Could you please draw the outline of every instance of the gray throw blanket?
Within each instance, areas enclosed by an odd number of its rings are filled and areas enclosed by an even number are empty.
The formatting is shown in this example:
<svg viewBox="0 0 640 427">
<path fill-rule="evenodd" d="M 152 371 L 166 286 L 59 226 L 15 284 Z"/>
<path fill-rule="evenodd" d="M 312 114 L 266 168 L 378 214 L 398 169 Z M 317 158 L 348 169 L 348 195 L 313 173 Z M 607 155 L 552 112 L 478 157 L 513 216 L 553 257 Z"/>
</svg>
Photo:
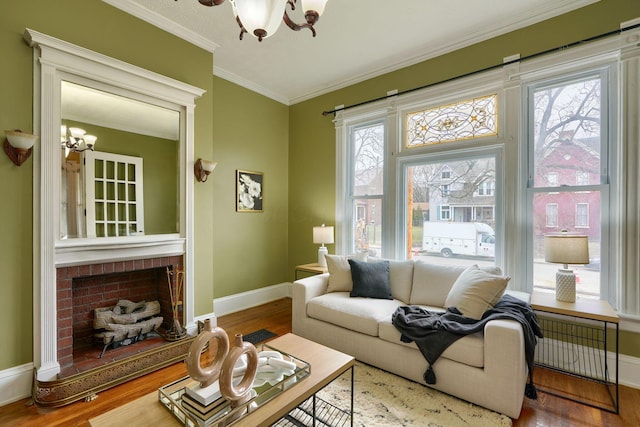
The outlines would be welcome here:
<svg viewBox="0 0 640 427">
<path fill-rule="evenodd" d="M 457 340 L 466 335 L 482 331 L 487 322 L 498 319 L 509 319 L 518 321 L 522 326 L 524 333 L 526 362 L 529 370 L 529 382 L 525 389 L 526 396 L 533 399 L 538 398 L 533 382 L 533 362 L 537 337 L 542 338 L 543 336 L 537 320 L 537 316 L 529 304 L 519 299 L 509 295 L 504 295 L 493 308 L 486 311 L 480 320 L 473 319 L 463 316 L 455 307 L 451 307 L 445 313 L 431 312 L 419 306 L 404 306 L 398 307 L 392 316 L 392 322 L 401 333 L 401 341 L 408 343 L 414 341 L 427 361 L 429 365 L 424 377 L 427 384 L 436 384 L 436 379 L 432 365 L 445 350 Z"/>
</svg>

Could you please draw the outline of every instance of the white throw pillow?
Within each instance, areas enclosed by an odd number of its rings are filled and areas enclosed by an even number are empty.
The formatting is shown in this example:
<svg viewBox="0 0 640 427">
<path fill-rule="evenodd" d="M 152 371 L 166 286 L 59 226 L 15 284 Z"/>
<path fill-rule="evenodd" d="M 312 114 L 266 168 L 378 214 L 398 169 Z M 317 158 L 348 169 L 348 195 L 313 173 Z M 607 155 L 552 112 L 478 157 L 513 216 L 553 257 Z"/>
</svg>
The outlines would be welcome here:
<svg viewBox="0 0 640 427">
<path fill-rule="evenodd" d="M 435 307 L 445 307 L 445 301 L 453 285 L 459 276 L 466 270 L 467 266 L 430 263 L 420 260 L 415 262 L 412 286 L 409 303 L 412 305 L 423 305 Z M 491 266 L 486 266 L 479 268 L 486 272 L 497 275 L 501 275 L 502 271 L 499 267 Z"/>
<path fill-rule="evenodd" d="M 477 265 L 472 265 L 465 270 L 455 281 L 445 301 L 445 308 L 455 307 L 466 317 L 472 318 L 477 320 L 481 319 L 484 312 L 492 307 L 499 301 L 505 290 L 510 277 L 505 277 L 489 273 L 480 269 Z"/>
<path fill-rule="evenodd" d="M 327 292 L 351 292 L 353 285 L 350 266 L 347 259 L 352 259 L 360 261 L 367 261 L 367 253 L 359 253 L 348 256 L 334 255 L 325 254 L 325 258 L 327 263 L 327 268 L 329 273 L 328 286 Z"/>
<path fill-rule="evenodd" d="M 444 307 L 445 300 L 454 282 L 466 268 L 462 266 L 428 263 L 420 260 L 415 262 L 411 294 L 409 303 L 412 305 L 423 305 L 437 307 Z"/>
</svg>

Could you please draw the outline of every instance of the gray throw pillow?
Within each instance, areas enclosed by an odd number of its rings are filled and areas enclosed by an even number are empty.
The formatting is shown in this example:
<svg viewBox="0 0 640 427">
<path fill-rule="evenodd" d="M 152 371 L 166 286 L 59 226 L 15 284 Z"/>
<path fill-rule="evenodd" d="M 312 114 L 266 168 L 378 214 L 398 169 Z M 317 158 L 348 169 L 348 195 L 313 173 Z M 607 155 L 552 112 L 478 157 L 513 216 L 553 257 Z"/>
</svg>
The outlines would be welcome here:
<svg viewBox="0 0 640 427">
<path fill-rule="evenodd" d="M 350 263 L 353 286 L 349 296 L 354 297 L 364 297 L 380 299 L 393 299 L 390 286 L 389 262 L 387 261 L 372 263 L 363 262 L 350 259 L 347 261 Z"/>
</svg>

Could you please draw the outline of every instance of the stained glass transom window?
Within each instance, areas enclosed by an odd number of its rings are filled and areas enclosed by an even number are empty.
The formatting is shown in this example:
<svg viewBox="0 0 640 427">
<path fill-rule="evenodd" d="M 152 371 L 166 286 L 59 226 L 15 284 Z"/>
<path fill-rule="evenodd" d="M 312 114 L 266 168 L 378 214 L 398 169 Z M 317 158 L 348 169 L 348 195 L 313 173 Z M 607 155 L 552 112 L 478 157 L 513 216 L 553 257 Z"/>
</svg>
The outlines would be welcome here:
<svg viewBox="0 0 640 427">
<path fill-rule="evenodd" d="M 497 134 L 497 94 L 482 97 L 421 111 L 408 113 L 406 117 L 407 125 L 407 137 L 406 146 L 409 148 L 427 145 L 489 136 Z"/>
</svg>

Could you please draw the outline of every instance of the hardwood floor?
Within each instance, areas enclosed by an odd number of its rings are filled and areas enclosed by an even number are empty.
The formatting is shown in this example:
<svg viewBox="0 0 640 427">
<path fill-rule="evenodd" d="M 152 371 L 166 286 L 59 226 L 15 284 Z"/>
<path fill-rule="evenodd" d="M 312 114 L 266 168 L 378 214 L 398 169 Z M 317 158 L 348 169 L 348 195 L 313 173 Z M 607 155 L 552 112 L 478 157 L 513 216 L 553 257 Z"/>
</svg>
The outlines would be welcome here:
<svg viewBox="0 0 640 427">
<path fill-rule="evenodd" d="M 13 403 L 0 408 L 0 426 L 87 426 L 89 419 L 101 414 L 151 392 L 168 383 L 186 376 L 186 370 L 183 363 L 178 363 L 124 384 L 102 392 L 95 400 L 88 402 L 80 401 L 61 408 L 51 409 L 40 408 L 30 404 L 28 399 Z M 640 400 L 640 390 L 622 386 L 620 386 L 620 416 L 540 392 L 537 400 L 525 399 L 520 417 L 512 424 L 517 427 L 574 426 L 640 426 L 640 409 L 636 408 Z M 218 325 L 224 328 L 231 337 L 237 333 L 247 334 L 260 329 L 267 329 L 279 335 L 291 332 L 291 300 L 283 299 L 274 302 L 218 318 Z M 561 384 L 563 389 L 578 393 L 585 388 L 580 380 L 536 368 L 535 375 L 536 384 Z M 135 425 L 135 419 L 130 425 Z"/>
</svg>

